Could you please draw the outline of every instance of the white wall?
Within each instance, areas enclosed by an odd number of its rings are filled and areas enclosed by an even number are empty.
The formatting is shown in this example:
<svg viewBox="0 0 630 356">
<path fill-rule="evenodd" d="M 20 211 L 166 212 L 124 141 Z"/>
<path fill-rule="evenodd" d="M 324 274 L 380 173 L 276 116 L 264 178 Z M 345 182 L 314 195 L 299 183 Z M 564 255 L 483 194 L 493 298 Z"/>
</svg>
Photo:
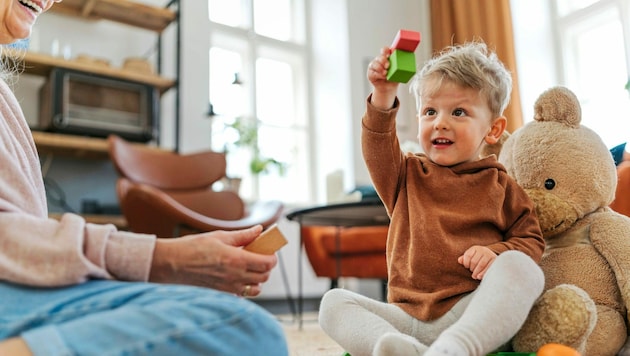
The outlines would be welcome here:
<svg viewBox="0 0 630 356">
<path fill-rule="evenodd" d="M 312 106 L 311 116 L 313 117 L 314 129 L 310 134 L 310 141 L 313 142 L 312 153 L 313 161 L 311 165 L 312 172 L 320 172 L 312 177 L 316 184 L 316 195 L 319 201 L 325 201 L 326 181 L 320 178 L 333 171 L 340 170 L 349 171 L 346 167 L 352 167 L 353 162 L 352 121 L 352 114 L 350 104 L 352 97 L 352 87 L 348 69 L 350 64 L 350 38 L 347 24 L 349 16 L 348 9 L 345 1 L 331 0 L 310 0 L 310 11 L 312 18 L 308 31 L 312 44 L 310 65 L 311 65 L 309 90 L 312 94 L 310 98 Z M 352 182 L 351 175 L 345 173 L 346 188 L 351 189 Z"/>
<path fill-rule="evenodd" d="M 350 48 L 350 59 L 349 70 L 352 98 L 352 122 L 353 164 L 354 176 L 351 180 L 359 184 L 370 184 L 370 180 L 362 158 L 360 147 L 360 121 L 365 109 L 365 99 L 371 89 L 366 77 L 366 67 L 370 60 L 377 56 L 382 46 L 390 46 L 399 28 L 420 31 L 423 37 L 421 42 L 416 51 L 416 61 L 419 67 L 428 59 L 431 53 L 429 4 L 427 0 L 393 0 L 389 1 L 369 0 L 348 0 Z M 401 106 L 398 116 L 398 129 L 401 142 L 405 140 L 416 140 L 417 132 L 417 122 L 415 108 L 415 100 L 409 93 L 407 84 L 401 84 L 399 88 L 399 95 Z"/>
</svg>

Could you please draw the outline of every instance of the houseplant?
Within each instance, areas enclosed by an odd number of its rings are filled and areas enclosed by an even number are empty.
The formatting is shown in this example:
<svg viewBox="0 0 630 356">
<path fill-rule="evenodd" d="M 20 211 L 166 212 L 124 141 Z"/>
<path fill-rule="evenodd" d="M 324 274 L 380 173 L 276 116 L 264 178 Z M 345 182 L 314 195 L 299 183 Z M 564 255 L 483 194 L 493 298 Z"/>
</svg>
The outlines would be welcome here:
<svg viewBox="0 0 630 356">
<path fill-rule="evenodd" d="M 252 120 L 248 120 L 243 117 L 237 117 L 232 123 L 226 124 L 226 129 L 235 130 L 237 139 L 230 145 L 239 148 L 245 148 L 250 150 L 251 156 L 249 167 L 251 173 L 255 176 L 262 174 L 270 173 L 273 169 L 277 170 L 278 174 L 284 175 L 286 171 L 286 163 L 277 160 L 273 158 L 262 155 L 258 143 L 258 123 Z M 226 153 L 228 153 L 230 149 L 227 145 L 226 148 Z"/>
</svg>

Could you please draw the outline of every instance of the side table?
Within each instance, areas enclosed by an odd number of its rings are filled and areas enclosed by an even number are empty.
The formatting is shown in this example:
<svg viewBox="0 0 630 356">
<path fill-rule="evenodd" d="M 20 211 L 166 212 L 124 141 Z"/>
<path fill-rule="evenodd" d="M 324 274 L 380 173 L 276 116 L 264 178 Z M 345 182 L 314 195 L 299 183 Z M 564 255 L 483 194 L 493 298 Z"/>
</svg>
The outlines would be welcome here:
<svg viewBox="0 0 630 356">
<path fill-rule="evenodd" d="M 333 226 L 337 227 L 336 244 L 336 248 L 340 250 L 340 245 L 339 230 L 344 227 L 389 226 L 389 217 L 382 202 L 378 199 L 367 199 L 361 201 L 317 206 L 293 211 L 286 215 L 286 219 L 300 223 L 300 241 L 298 253 L 298 297 L 297 316 L 300 330 L 302 329 L 303 315 L 303 276 L 302 265 L 303 247 L 302 226 Z M 336 260 L 336 268 L 338 272 L 341 270 L 341 261 L 338 257 Z"/>
</svg>

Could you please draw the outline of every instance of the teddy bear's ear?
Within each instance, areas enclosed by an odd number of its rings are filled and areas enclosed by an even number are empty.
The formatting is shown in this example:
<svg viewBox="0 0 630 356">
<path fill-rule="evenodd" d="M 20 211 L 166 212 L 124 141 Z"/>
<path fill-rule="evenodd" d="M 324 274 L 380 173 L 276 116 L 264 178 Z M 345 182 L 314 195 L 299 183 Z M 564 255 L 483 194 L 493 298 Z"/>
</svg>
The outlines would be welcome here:
<svg viewBox="0 0 630 356">
<path fill-rule="evenodd" d="M 581 107 L 576 95 L 570 90 L 564 87 L 557 86 L 549 89 L 541 94 L 534 105 L 534 119 L 537 121 L 552 121 L 562 123 L 570 127 L 576 128 L 579 127 L 581 119 Z"/>
<path fill-rule="evenodd" d="M 504 143 L 509 137 L 510 135 L 507 130 L 505 130 L 497 143 L 491 145 L 486 143 L 485 142 L 480 155 L 480 158 L 482 158 L 495 154 L 498 160 L 499 155 Z"/>
</svg>

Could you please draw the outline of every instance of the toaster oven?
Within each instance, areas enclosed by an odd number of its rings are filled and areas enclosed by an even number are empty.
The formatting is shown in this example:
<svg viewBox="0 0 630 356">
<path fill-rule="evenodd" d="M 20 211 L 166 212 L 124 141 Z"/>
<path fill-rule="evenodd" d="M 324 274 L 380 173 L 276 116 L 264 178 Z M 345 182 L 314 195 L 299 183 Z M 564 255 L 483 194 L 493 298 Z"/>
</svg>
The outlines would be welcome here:
<svg viewBox="0 0 630 356">
<path fill-rule="evenodd" d="M 38 128 L 46 131 L 100 137 L 106 137 L 110 134 L 116 134 L 128 140 L 140 142 L 147 142 L 157 137 L 157 127 L 156 123 L 159 109 L 158 89 L 148 84 L 62 68 L 54 68 L 40 90 L 39 97 L 40 104 Z"/>
</svg>

